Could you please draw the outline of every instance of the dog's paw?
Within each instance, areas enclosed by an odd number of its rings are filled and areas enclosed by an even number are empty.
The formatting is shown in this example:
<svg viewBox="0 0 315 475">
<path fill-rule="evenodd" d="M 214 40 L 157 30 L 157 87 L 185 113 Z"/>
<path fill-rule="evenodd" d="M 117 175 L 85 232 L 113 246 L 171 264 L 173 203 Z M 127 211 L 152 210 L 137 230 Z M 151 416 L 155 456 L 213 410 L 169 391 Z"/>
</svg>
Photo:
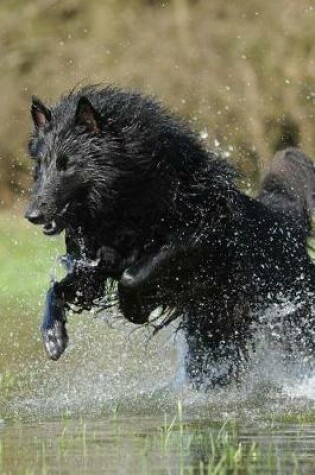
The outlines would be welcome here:
<svg viewBox="0 0 315 475">
<path fill-rule="evenodd" d="M 46 327 L 41 327 L 42 335 L 43 339 L 44 347 L 48 354 L 50 358 L 55 361 L 62 355 L 66 348 L 69 340 L 64 321 L 55 320 L 52 326 L 48 328 Z"/>
</svg>

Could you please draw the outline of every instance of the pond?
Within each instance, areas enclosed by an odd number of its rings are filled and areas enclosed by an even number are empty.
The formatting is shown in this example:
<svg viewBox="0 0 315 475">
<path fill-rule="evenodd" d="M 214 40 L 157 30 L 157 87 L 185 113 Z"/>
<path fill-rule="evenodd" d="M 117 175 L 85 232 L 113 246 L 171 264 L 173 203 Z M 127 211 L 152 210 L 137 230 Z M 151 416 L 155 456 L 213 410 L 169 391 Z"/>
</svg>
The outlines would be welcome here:
<svg viewBox="0 0 315 475">
<path fill-rule="evenodd" d="M 196 391 L 183 381 L 181 336 L 170 331 L 162 332 L 151 340 L 144 330 L 136 330 L 119 320 L 110 327 L 100 318 L 71 316 L 69 324 L 71 344 L 66 354 L 57 363 L 49 361 L 43 351 L 37 351 L 38 335 L 34 335 L 34 353 L 24 352 L 21 344 L 9 360 L 10 364 L 2 374 L 0 439 L 1 445 L 1 473 L 153 473 L 315 473 L 315 377 L 303 380 L 293 377 L 279 362 L 281 354 L 267 350 L 263 345 L 241 383 L 206 392 Z"/>
<path fill-rule="evenodd" d="M 39 326 L 43 305 L 43 291 L 48 285 L 50 267 L 55 274 L 55 257 L 63 251 L 61 241 L 48 241 L 17 219 L 1 215 L 0 253 L 3 272 L 0 277 L 1 302 L 0 369 L 0 474 L 99 474 L 233 474 L 272 473 L 279 474 L 315 473 L 315 377 L 302 378 L 298 365 L 285 367 L 281 350 L 270 345 L 264 334 L 259 335 L 257 349 L 241 382 L 206 392 L 194 390 L 185 380 L 183 368 L 184 344 L 181 334 L 173 328 L 162 330 L 153 339 L 150 329 L 140 329 L 113 315 L 70 315 L 68 325 L 70 340 L 69 348 L 58 362 L 50 362 L 42 347 Z"/>
</svg>

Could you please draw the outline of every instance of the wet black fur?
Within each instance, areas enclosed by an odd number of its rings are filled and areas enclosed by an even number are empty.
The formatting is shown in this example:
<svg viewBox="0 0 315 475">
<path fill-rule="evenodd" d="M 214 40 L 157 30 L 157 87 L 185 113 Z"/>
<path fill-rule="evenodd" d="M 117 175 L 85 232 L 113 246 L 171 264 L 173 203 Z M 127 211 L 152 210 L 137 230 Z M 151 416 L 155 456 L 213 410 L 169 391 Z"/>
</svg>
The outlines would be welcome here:
<svg viewBox="0 0 315 475">
<path fill-rule="evenodd" d="M 37 162 L 36 181 L 27 214 L 35 213 L 42 225 L 56 220 L 58 232 L 65 229 L 67 252 L 76 261 L 66 278 L 53 286 L 54 305 L 49 295 L 43 333 L 50 356 L 56 360 L 65 348 L 64 308 L 73 303 L 80 309 L 91 308 L 104 294 L 104 284 L 107 277 L 117 279 L 120 310 L 126 318 L 136 323 L 146 323 L 151 311 L 159 306 L 177 309 L 164 319 L 166 323 L 175 318 L 179 319 L 187 340 L 186 370 L 190 378 L 198 384 L 224 383 L 239 372 L 241 362 L 246 356 L 246 343 L 258 310 L 262 312 L 270 305 L 290 299 L 299 310 L 286 321 L 287 328 L 298 323 L 307 337 L 299 341 L 303 351 L 313 351 L 312 337 L 309 331 L 313 324 L 310 308 L 314 282 L 314 269 L 306 249 L 315 184 L 314 166 L 297 148 L 284 151 L 264 180 L 260 197 L 253 199 L 241 193 L 234 184 L 234 172 L 228 164 L 203 148 L 197 137 L 181 122 L 173 118 L 155 101 L 132 92 L 126 92 L 109 87 L 103 89 L 88 87 L 63 97 L 51 110 L 34 97 L 32 111 L 35 126 L 29 145 L 30 154 Z M 59 330 L 53 327 L 58 320 Z"/>
</svg>

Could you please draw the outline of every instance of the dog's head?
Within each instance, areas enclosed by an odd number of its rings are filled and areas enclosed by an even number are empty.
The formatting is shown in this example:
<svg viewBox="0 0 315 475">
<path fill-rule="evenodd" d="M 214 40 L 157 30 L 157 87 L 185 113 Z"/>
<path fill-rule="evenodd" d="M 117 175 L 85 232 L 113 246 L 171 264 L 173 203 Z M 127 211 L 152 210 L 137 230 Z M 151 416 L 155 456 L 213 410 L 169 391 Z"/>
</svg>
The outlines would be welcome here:
<svg viewBox="0 0 315 475">
<path fill-rule="evenodd" d="M 64 97 L 51 110 L 37 98 L 33 98 L 31 110 L 34 128 L 29 145 L 29 152 L 35 163 L 34 172 L 35 184 L 26 215 L 31 222 L 44 225 L 45 234 L 55 234 L 72 225 L 81 226 L 92 221 L 102 222 L 102 231 L 116 230 L 118 234 L 124 224 L 143 240 L 151 242 L 155 233 L 159 242 L 165 240 L 165 234 L 172 232 L 177 221 L 195 222 L 199 203 L 211 210 L 216 206 L 217 198 L 225 195 L 227 191 L 233 188 L 230 168 L 205 151 L 193 133 L 184 125 L 174 119 L 156 102 L 139 94 L 108 87 L 101 89 L 92 86 L 75 91 Z"/>
<path fill-rule="evenodd" d="M 84 211 L 97 169 L 95 163 L 101 154 L 106 159 L 106 146 L 111 147 L 101 137 L 101 118 L 86 96 L 81 96 L 75 101 L 65 101 L 62 107 L 48 108 L 42 101 L 33 96 L 31 110 L 34 127 L 29 146 L 29 153 L 34 162 L 34 184 L 30 201 L 25 213 L 25 217 L 34 224 L 40 224 L 44 226 L 44 233 L 51 235 L 60 233 L 67 225 L 73 216 L 79 213 L 78 208 Z M 110 173 L 107 178 L 110 180 Z"/>
</svg>

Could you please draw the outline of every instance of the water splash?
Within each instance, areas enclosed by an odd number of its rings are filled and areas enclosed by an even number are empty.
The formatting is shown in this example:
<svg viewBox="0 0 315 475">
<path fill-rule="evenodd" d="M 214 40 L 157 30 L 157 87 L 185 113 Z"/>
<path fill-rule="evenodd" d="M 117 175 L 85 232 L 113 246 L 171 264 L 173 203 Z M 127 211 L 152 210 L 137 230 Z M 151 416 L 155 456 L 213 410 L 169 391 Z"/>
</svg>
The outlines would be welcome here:
<svg viewBox="0 0 315 475">
<path fill-rule="evenodd" d="M 6 404 L 6 412 L 17 417 L 46 418 L 67 414 L 112 413 L 118 410 L 127 414 L 174 413 L 178 398 L 182 400 L 188 413 L 194 414 L 198 413 L 204 417 L 211 415 L 213 419 L 242 415 L 253 418 L 264 412 L 282 412 L 309 408 L 315 400 L 315 374 L 311 373 L 307 378 L 303 373 L 304 368 L 298 358 L 287 359 L 284 350 L 277 340 L 272 338 L 274 332 L 271 324 L 257 330 L 255 348 L 251 355 L 250 362 L 241 382 L 206 392 L 194 390 L 186 380 L 183 363 L 186 347 L 183 335 L 171 328 L 159 332 L 155 337 L 150 339 L 148 332 L 116 318 L 110 320 L 111 326 L 104 324 L 101 319 L 86 316 L 71 316 L 69 326 L 71 343 L 65 355 L 57 362 L 48 361 L 44 354 L 31 355 L 29 359 L 19 364 L 17 388 Z M 284 314 L 289 311 L 287 306 L 269 308 L 269 322 L 274 317 L 278 323 L 280 311 Z"/>
</svg>

